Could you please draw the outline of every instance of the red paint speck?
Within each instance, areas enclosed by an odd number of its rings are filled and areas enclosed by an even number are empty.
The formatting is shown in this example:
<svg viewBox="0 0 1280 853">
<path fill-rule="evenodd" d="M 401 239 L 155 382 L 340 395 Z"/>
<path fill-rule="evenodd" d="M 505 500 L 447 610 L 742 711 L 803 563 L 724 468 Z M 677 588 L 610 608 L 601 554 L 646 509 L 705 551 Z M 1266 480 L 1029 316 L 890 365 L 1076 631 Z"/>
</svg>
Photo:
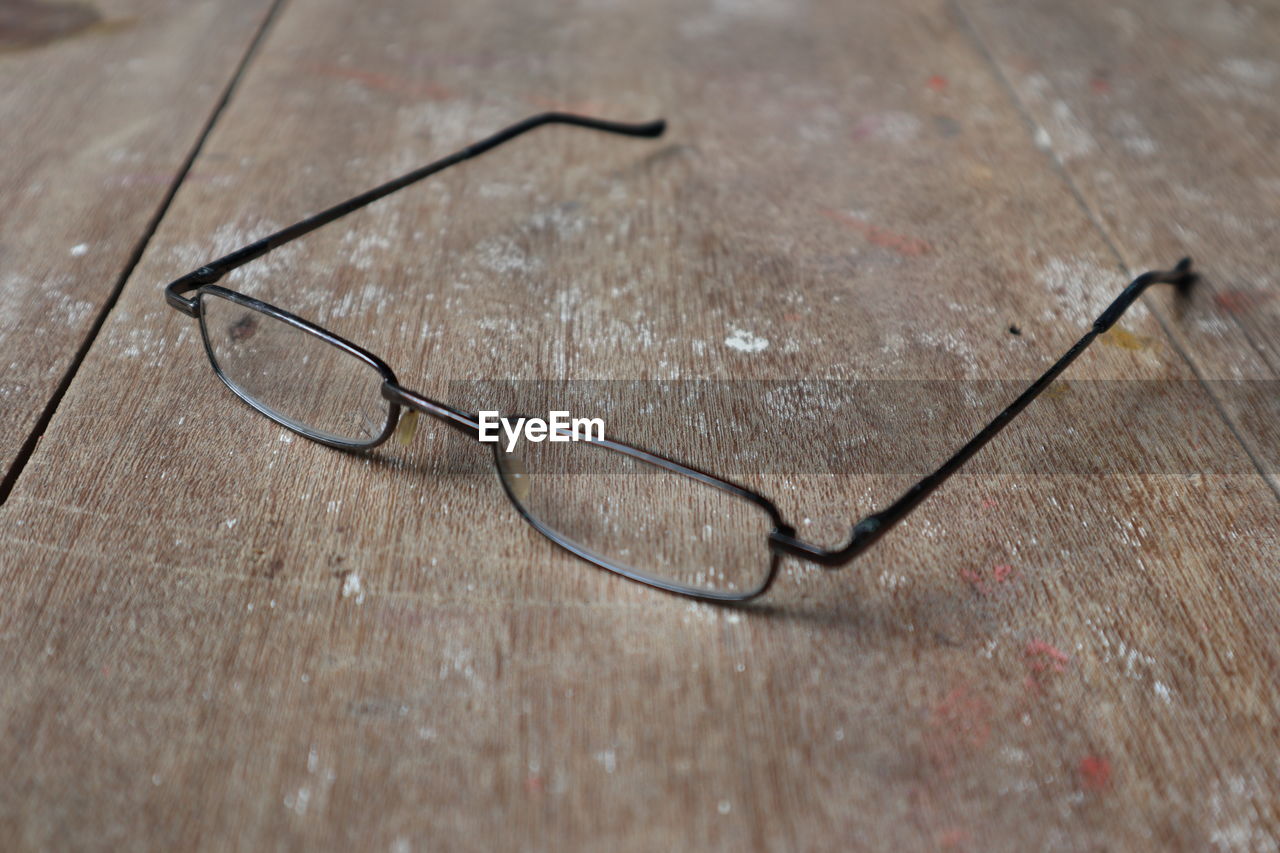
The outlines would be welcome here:
<svg viewBox="0 0 1280 853">
<path fill-rule="evenodd" d="M 1043 641 L 1032 640 L 1027 643 L 1025 655 L 1029 672 L 1024 681 L 1024 685 L 1029 692 L 1040 693 L 1047 682 L 1056 675 L 1064 672 L 1069 661 L 1069 656 L 1057 648 Z"/>
<path fill-rule="evenodd" d="M 451 90 L 429 81 L 416 80 L 380 72 L 339 66 L 323 65 L 310 67 L 306 70 L 313 74 L 352 81 L 366 88 L 394 93 L 418 100 L 438 101 L 449 100 L 455 96 Z"/>
<path fill-rule="evenodd" d="M 1055 647 L 1043 641 L 1037 640 L 1030 640 L 1026 648 L 1026 656 L 1029 660 L 1028 666 L 1035 672 L 1064 672 L 1070 656 Z"/>
<path fill-rule="evenodd" d="M 1273 294 L 1260 291 L 1238 290 L 1228 290 L 1214 295 L 1214 301 L 1219 309 L 1232 313 L 1245 312 L 1257 308 L 1270 299 Z"/>
<path fill-rule="evenodd" d="M 860 141 L 870 137 L 878 130 L 881 124 L 880 119 L 874 116 L 868 116 L 859 120 L 852 131 L 852 138 L 856 141 Z"/>
<path fill-rule="evenodd" d="M 1002 586 L 1014 580 L 1017 571 L 1011 564 L 1001 564 L 993 567 L 989 570 L 977 570 L 969 568 L 961 568 L 958 573 L 961 580 L 967 583 L 981 596 L 988 597 L 1000 591 Z"/>
<path fill-rule="evenodd" d="M 822 207 L 821 212 L 830 219 L 845 225 L 860 234 L 870 242 L 878 246 L 889 249 L 903 256 L 919 256 L 932 251 L 926 242 L 913 237 L 897 233 L 873 224 L 847 213 Z"/>
<path fill-rule="evenodd" d="M 929 77 L 927 83 L 928 88 L 936 92 L 940 92 L 946 89 L 948 85 L 948 81 L 946 76 L 936 74 Z"/>
<path fill-rule="evenodd" d="M 1095 76 L 1090 81 L 1090 88 L 1096 94 L 1103 95 L 1111 93 L 1111 84 L 1107 78 L 1100 76 Z"/>
<path fill-rule="evenodd" d="M 1083 784 L 1086 789 L 1096 791 L 1104 789 L 1108 785 L 1111 774 L 1111 765 L 1108 759 L 1093 755 L 1087 755 L 1079 763 L 1079 773 Z"/>
<path fill-rule="evenodd" d="M 962 757 L 976 752 L 986 745 L 991 735 L 990 710 L 986 701 L 962 685 L 951 690 L 931 711 L 926 739 L 930 758 L 936 767 L 943 772 L 950 770 Z"/>
</svg>

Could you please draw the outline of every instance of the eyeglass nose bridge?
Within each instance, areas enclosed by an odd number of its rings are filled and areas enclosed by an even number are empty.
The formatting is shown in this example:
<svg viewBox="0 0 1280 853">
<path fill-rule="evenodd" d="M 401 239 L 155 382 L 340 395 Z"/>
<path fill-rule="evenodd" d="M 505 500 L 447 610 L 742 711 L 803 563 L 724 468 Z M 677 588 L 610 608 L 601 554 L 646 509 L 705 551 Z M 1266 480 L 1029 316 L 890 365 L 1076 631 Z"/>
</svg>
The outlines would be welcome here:
<svg viewBox="0 0 1280 853">
<path fill-rule="evenodd" d="M 437 418 L 458 431 L 478 441 L 480 432 L 480 428 L 474 416 L 446 404 L 435 401 L 403 387 L 393 381 L 388 380 L 383 383 L 381 390 L 382 397 L 392 403 L 406 408 L 412 412 L 422 413 Z"/>
</svg>

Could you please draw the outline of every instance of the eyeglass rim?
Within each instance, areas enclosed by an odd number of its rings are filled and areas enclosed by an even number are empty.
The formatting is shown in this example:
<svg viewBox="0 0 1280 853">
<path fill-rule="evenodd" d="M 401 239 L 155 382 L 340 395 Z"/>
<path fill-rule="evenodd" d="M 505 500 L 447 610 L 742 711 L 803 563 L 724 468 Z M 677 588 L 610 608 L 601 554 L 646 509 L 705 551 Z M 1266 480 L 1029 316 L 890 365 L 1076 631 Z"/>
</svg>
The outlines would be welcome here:
<svg viewBox="0 0 1280 853">
<path fill-rule="evenodd" d="M 240 399 L 252 408 L 278 424 L 307 438 L 335 448 L 347 450 L 368 450 L 382 444 L 394 434 L 401 408 L 395 401 L 387 400 L 387 416 L 381 434 L 367 441 L 348 441 L 289 421 L 237 387 L 224 373 L 213 350 L 206 322 L 205 297 L 214 296 L 262 313 L 311 335 L 333 346 L 373 368 L 381 377 L 380 388 L 388 383 L 397 384 L 395 374 L 387 363 L 369 351 L 324 328 L 271 304 L 221 286 L 211 284 L 202 286 L 195 294 L 199 324 L 204 348 L 215 375 Z"/>
<path fill-rule="evenodd" d="M 390 366 L 374 353 L 316 324 L 261 300 L 216 284 L 200 286 L 194 296 L 204 350 L 215 375 L 241 400 L 256 411 L 289 430 L 325 445 L 349 451 L 370 450 L 387 441 L 394 433 L 400 418 L 401 404 L 432 414 L 429 408 L 441 405 L 402 387 Z M 366 442 L 344 441 L 288 421 L 241 390 L 224 374 L 214 353 L 206 323 L 205 300 L 209 296 L 220 298 L 276 319 L 334 346 L 374 368 L 382 378 L 383 397 L 388 401 L 388 416 L 383 433 Z M 694 599 L 724 603 L 744 602 L 766 594 L 776 578 L 781 557 L 766 541 L 762 544 L 770 560 L 768 571 L 760 585 L 754 589 L 732 593 L 709 590 L 647 576 L 585 549 L 546 525 L 528 512 L 515 497 L 503 476 L 499 460 L 500 444 L 494 444 L 494 472 L 509 501 L 524 520 L 547 539 L 586 562 L 641 584 Z M 765 496 L 718 476 L 637 447 L 608 439 L 592 442 L 747 501 L 765 512 L 776 531 L 790 531 L 774 503 Z"/>
<path fill-rule="evenodd" d="M 583 560 L 633 581 L 658 589 L 696 599 L 724 603 L 745 602 L 765 594 L 776 578 L 780 562 L 780 554 L 769 546 L 767 536 L 764 547 L 770 561 L 766 575 L 758 586 L 742 592 L 722 592 L 647 576 L 634 569 L 619 564 L 580 545 L 539 520 L 517 499 L 502 472 L 501 456 L 504 452 L 499 442 L 493 445 L 495 473 L 508 499 L 523 519 L 546 538 Z M 776 506 L 766 497 L 729 481 L 687 465 L 630 445 L 606 439 L 588 442 L 635 458 L 751 503 L 767 515 L 775 532 L 789 529 Z"/>
</svg>

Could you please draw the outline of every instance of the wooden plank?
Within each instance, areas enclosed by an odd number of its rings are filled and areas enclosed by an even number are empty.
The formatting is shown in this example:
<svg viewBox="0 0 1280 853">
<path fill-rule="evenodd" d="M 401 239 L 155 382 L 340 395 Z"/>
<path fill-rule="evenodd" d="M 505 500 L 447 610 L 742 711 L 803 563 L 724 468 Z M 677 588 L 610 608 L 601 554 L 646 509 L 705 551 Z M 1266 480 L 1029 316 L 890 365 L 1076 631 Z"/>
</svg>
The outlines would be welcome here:
<svg viewBox="0 0 1280 853">
<path fill-rule="evenodd" d="M 515 517 L 479 450 L 447 429 L 424 427 L 413 445 L 361 458 L 295 438 L 236 403 L 210 374 L 192 321 L 163 306 L 158 286 L 209 258 L 552 103 L 635 120 L 665 113 L 672 129 L 662 142 L 618 140 L 564 128 L 544 130 L 273 253 L 228 282 L 372 346 L 410 386 L 467 406 L 484 402 L 473 381 L 645 378 L 743 383 L 827 379 L 851 391 L 851 404 L 765 393 L 611 412 L 608 430 L 756 485 L 817 541 L 838 541 L 856 514 L 889 499 L 996 408 L 985 383 L 1029 378 L 1065 349 L 1124 282 L 1103 239 L 1036 146 L 983 54 L 944 3 L 813 4 L 802 14 L 764 3 L 602 5 L 472 3 L 427 12 L 405 0 L 370 11 L 336 0 L 299 0 L 286 7 L 197 163 L 229 164 L 229 184 L 185 183 L 0 516 L 0 721 L 0 832 L 16 846 L 347 847 L 406 849 L 950 849 L 1263 847 L 1275 834 L 1277 537 L 1274 497 L 1213 407 L 1160 399 L 1161 389 L 1200 387 L 1151 314 L 1140 306 L 1075 366 L 1066 384 L 851 569 L 833 574 L 789 561 L 769 601 L 747 610 L 713 609 L 631 585 L 559 552 Z M 1120 380 L 1149 391 L 1136 411 L 1093 396 Z M 977 397 L 944 409 L 914 387 L 934 379 Z M 858 392 L 872 379 L 890 384 L 887 411 L 860 411 Z M 764 459 L 735 424 L 775 429 Z M 862 460 L 831 474 L 823 462 L 861 453 Z"/>
<path fill-rule="evenodd" d="M 974 26 L 1036 128 L 1040 141 L 1063 167 L 1126 266 L 1135 269 L 1157 258 L 1191 254 L 1207 273 L 1194 303 L 1195 319 L 1162 312 L 1163 323 L 1196 365 L 1274 488 L 1280 493 L 1280 208 L 1280 155 L 1274 142 L 1280 133 L 1280 8 L 1273 3 L 1207 5 L 1183 0 L 1160 4 L 1018 2 L 962 0 Z"/>
<path fill-rule="evenodd" d="M 6 201 L 0 211 L 0 484 L 7 476 L 75 362 L 104 307 L 115 297 L 116 287 L 271 5 L 269 1 L 171 3 L 158 0 L 115 0 L 99 3 L 16 1 L 0 7 L 0 193 Z M 191 179 L 218 184 L 225 180 L 224 165 L 208 161 Z"/>
</svg>

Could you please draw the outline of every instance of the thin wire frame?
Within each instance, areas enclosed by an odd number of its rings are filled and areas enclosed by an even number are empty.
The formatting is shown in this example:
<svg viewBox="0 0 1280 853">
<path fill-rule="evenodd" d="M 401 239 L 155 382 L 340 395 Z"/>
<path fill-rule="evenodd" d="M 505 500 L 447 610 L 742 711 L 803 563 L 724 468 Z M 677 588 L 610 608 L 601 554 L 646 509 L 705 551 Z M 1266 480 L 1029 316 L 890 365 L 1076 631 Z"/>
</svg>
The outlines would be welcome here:
<svg viewBox="0 0 1280 853">
<path fill-rule="evenodd" d="M 703 588 L 651 576 L 583 546 L 542 521 L 528 510 L 525 504 L 513 493 L 507 478 L 500 475 L 499 479 L 510 502 L 527 522 L 554 543 L 585 560 L 629 579 L 666 591 L 710 601 L 725 602 L 746 601 L 764 594 L 775 581 L 780 562 L 778 550 L 771 548 L 769 565 L 761 583 L 749 589 L 727 592 Z M 776 531 L 786 526 L 776 506 L 767 498 L 742 486 L 687 465 L 630 445 L 607 439 L 592 439 L 591 443 L 686 478 L 748 502 L 765 511 Z M 496 443 L 493 448 L 495 467 L 501 470 L 503 449 Z"/>
<path fill-rule="evenodd" d="M 350 451 L 368 450 L 386 441 L 394 432 L 402 409 L 409 409 L 438 419 L 460 432 L 479 441 L 478 416 L 401 387 L 390 367 L 379 357 L 332 332 L 270 304 L 214 284 L 227 273 L 300 236 L 454 164 L 467 160 L 541 125 L 560 123 L 635 137 L 658 137 L 666 129 L 663 121 L 627 124 L 562 113 L 545 113 L 519 122 L 465 149 L 334 206 L 208 264 L 170 283 L 165 289 L 166 302 L 180 312 L 200 319 L 205 351 L 216 374 L 243 402 L 285 427 L 320 443 Z M 382 378 L 380 393 L 388 403 L 387 423 L 380 434 L 366 442 L 342 441 L 288 421 L 237 388 L 220 369 L 204 321 L 203 300 L 212 295 L 267 315 L 334 346 L 374 368 Z M 1151 284 L 1169 284 L 1185 295 L 1197 278 L 1187 257 L 1169 271 L 1150 271 L 1137 277 L 1098 317 L 1087 332 L 1014 401 L 932 473 L 914 485 L 892 504 L 857 521 L 846 545 L 831 549 L 801 541 L 770 499 L 739 484 L 660 455 L 615 440 L 596 441 L 608 449 L 748 501 L 766 511 L 774 528 L 764 545 L 771 557 L 765 579 L 756 589 L 728 592 L 698 588 L 643 575 L 575 543 L 529 514 L 500 474 L 499 447 L 495 445 L 495 465 L 505 493 L 522 517 L 547 538 L 582 559 L 627 578 L 666 591 L 710 602 L 739 603 L 764 595 L 775 581 L 782 556 L 792 556 L 834 569 L 848 564 L 911 512 L 1019 414 L 1101 334 L 1109 329 Z"/>
<path fill-rule="evenodd" d="M 608 558 L 585 549 L 531 515 L 512 492 L 505 478 L 501 476 L 500 445 L 495 444 L 493 449 L 495 469 L 505 494 L 522 518 L 551 541 L 582 559 L 629 579 L 662 590 L 702 600 L 725 603 L 746 601 L 764 594 L 775 581 L 780 562 L 780 551 L 770 548 L 770 562 L 764 582 L 753 589 L 730 593 L 698 588 L 644 575 Z M 593 443 L 744 500 L 762 509 L 773 523 L 776 532 L 789 530 L 775 504 L 768 498 L 735 482 L 638 447 L 609 439 L 600 439 Z M 406 408 L 436 417 L 455 429 L 478 441 L 480 428 L 477 416 L 428 398 L 391 381 L 384 385 L 383 394 L 390 400 Z"/>
<path fill-rule="evenodd" d="M 312 440 L 334 447 L 347 450 L 360 450 L 373 448 L 385 441 L 393 434 L 399 418 L 400 406 L 394 402 L 387 400 L 387 418 L 382 431 L 374 438 L 366 442 L 348 441 L 314 430 L 285 418 L 239 388 L 225 373 L 216 355 L 210 338 L 205 307 L 208 297 L 221 298 L 245 308 L 259 312 L 315 337 L 368 365 L 378 373 L 382 384 L 396 382 L 395 374 L 383 360 L 368 351 L 321 327 L 270 304 L 218 285 L 205 285 L 197 292 L 201 335 L 205 351 L 216 375 L 238 397 L 251 407 L 280 424 Z"/>
</svg>

